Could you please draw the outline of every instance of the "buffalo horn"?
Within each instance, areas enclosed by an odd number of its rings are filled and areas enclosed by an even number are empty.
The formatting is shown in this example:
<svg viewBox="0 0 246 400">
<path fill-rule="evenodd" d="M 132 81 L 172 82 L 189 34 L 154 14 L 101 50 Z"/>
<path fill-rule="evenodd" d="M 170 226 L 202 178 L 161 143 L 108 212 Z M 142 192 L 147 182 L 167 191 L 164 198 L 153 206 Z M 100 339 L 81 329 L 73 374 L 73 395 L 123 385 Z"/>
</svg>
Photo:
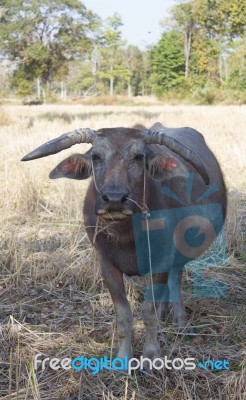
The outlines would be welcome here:
<svg viewBox="0 0 246 400">
<path fill-rule="evenodd" d="M 91 143 L 95 140 L 96 132 L 88 128 L 81 129 L 75 130 L 71 132 L 66 133 L 55 139 L 51 140 L 37 148 L 23 157 L 20 161 L 27 161 L 55 154 L 76 144 L 83 143 Z"/>
<path fill-rule="evenodd" d="M 145 144 L 157 144 L 164 145 L 172 151 L 180 156 L 194 167 L 198 171 L 206 185 L 210 184 L 209 183 L 209 178 L 207 170 L 203 163 L 200 159 L 193 151 L 173 137 L 167 135 L 163 132 L 148 130 L 145 136 Z"/>
</svg>

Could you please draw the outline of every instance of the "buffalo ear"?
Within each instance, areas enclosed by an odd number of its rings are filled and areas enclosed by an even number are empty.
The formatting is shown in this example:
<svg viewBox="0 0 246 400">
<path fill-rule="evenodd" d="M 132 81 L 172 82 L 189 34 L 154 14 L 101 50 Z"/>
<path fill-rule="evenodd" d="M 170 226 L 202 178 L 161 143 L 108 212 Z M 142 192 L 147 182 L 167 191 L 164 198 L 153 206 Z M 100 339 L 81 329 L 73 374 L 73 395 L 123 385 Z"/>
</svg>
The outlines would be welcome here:
<svg viewBox="0 0 246 400">
<path fill-rule="evenodd" d="M 147 166 L 149 173 L 152 178 L 157 180 L 170 179 L 173 177 L 178 176 L 184 176 L 187 172 L 188 170 L 184 164 L 177 158 L 172 155 L 166 154 L 157 154 L 159 155 L 155 155 L 148 163 Z"/>
<path fill-rule="evenodd" d="M 54 179 L 56 179 L 64 177 L 71 179 L 76 179 L 80 180 L 87 179 L 91 174 L 91 164 L 89 159 L 88 159 L 83 155 L 79 154 L 75 154 L 67 158 L 61 162 L 50 172 L 49 177 L 49 178 Z"/>
</svg>

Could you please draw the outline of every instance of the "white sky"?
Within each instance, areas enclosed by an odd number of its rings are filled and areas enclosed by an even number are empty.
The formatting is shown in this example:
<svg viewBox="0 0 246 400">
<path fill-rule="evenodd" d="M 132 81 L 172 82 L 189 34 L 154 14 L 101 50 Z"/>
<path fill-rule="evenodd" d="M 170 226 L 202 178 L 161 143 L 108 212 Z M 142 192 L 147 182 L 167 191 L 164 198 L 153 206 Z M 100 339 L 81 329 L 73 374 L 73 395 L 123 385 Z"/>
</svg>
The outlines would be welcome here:
<svg viewBox="0 0 246 400">
<path fill-rule="evenodd" d="M 130 44 L 134 44 L 142 48 L 148 45 L 156 43 L 160 37 L 163 29 L 160 25 L 160 21 L 167 17 L 168 11 L 173 5 L 177 4 L 177 1 L 173 0 L 83 0 L 83 2 L 87 8 L 95 12 L 103 19 L 113 15 L 116 11 L 121 16 L 124 24 L 121 29 L 123 38 L 127 40 Z"/>
</svg>

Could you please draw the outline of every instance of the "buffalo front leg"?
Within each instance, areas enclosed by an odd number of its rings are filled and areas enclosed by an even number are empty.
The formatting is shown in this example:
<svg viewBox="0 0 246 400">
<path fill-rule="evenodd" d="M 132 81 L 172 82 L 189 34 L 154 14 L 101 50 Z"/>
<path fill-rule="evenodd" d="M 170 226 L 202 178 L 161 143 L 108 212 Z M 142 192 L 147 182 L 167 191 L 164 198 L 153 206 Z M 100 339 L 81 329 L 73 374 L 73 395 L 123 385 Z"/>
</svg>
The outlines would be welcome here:
<svg viewBox="0 0 246 400">
<path fill-rule="evenodd" d="M 143 353 L 143 358 L 155 359 L 153 358 L 159 357 L 160 352 L 160 348 L 159 343 L 157 339 L 157 333 L 159 318 L 159 311 L 157 303 L 150 302 L 144 301 L 142 309 L 142 315 L 145 327 L 146 333 L 144 346 Z"/>
<path fill-rule="evenodd" d="M 117 357 L 121 358 L 128 357 L 128 359 L 132 358 L 131 336 L 132 330 L 132 325 L 133 319 L 132 314 L 129 303 L 126 296 L 125 287 L 123 279 L 123 273 L 111 265 L 102 262 L 101 264 L 102 274 L 105 281 L 107 287 L 110 293 L 114 306 L 116 316 L 116 320 L 118 343 L 118 350 Z"/>
<path fill-rule="evenodd" d="M 143 356 L 147 358 L 153 359 L 160 356 L 160 346 L 157 337 L 157 333 L 159 322 L 160 315 L 163 309 L 168 303 L 169 293 L 169 289 L 167 283 L 167 273 L 161 273 L 153 275 L 153 286 L 151 283 L 146 290 L 145 295 L 144 302 L 142 308 L 142 315 L 145 326 L 146 332 L 145 343 L 144 345 Z M 144 364 L 144 369 L 147 369 Z"/>
</svg>

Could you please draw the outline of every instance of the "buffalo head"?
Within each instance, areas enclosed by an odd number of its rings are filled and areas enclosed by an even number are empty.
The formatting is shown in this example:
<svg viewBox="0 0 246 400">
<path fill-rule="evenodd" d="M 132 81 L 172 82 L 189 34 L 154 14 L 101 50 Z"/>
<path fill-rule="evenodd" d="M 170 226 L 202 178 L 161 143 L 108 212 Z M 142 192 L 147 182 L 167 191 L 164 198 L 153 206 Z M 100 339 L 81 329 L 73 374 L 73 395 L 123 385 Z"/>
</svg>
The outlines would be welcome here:
<svg viewBox="0 0 246 400">
<path fill-rule="evenodd" d="M 63 177 L 82 180 L 93 175 L 95 187 L 97 192 L 95 213 L 106 218 L 123 219 L 135 212 L 144 205 L 144 190 L 147 173 L 151 178 L 160 180 L 185 174 L 187 170 L 184 160 L 193 166 L 201 176 L 205 183 L 208 183 L 208 175 L 205 166 L 193 151 L 167 133 L 156 124 L 152 129 L 132 129 L 122 128 L 102 129 L 98 131 L 87 129 L 80 129 L 63 135 L 44 144 L 25 156 L 21 161 L 27 161 L 57 153 L 78 143 L 92 143 L 92 147 L 84 154 L 71 155 L 59 164 L 50 174 L 51 180 Z"/>
</svg>

